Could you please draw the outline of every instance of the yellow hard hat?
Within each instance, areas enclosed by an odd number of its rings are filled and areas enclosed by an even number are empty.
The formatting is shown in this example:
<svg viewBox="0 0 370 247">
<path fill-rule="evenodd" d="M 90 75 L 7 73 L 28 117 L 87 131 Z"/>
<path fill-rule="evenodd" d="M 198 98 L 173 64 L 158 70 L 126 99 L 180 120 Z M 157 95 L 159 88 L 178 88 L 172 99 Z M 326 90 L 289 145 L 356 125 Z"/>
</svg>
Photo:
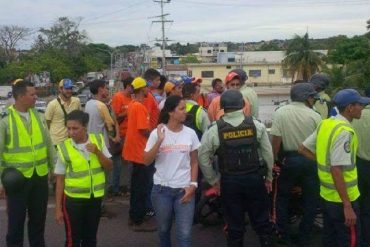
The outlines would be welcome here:
<svg viewBox="0 0 370 247">
<path fill-rule="evenodd" d="M 136 77 L 131 84 L 134 89 L 138 89 L 142 88 L 147 87 L 147 83 L 145 79 L 141 77 Z"/>
</svg>

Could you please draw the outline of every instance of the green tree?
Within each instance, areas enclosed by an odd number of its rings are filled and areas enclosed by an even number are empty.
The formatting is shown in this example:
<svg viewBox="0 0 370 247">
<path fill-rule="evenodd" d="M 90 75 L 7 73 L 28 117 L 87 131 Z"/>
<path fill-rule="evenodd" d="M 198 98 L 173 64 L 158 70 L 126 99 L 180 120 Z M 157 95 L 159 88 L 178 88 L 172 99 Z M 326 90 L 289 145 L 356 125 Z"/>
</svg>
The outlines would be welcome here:
<svg viewBox="0 0 370 247">
<path fill-rule="evenodd" d="M 336 44 L 333 49 L 329 50 L 328 61 L 335 66 L 328 70 L 328 73 L 332 75 L 332 78 L 340 78 L 340 80 L 334 80 L 333 87 L 354 87 L 362 89 L 366 88 L 369 84 L 370 80 L 370 40 L 365 36 L 356 36 L 352 38 L 348 38 L 340 39 Z M 369 25 L 370 20 L 366 23 Z"/>
<path fill-rule="evenodd" d="M 278 51 L 282 49 L 275 43 L 271 42 L 270 42 L 266 42 L 264 43 L 256 50 L 261 51 Z"/>
<path fill-rule="evenodd" d="M 54 49 L 58 49 L 62 50 L 66 52 L 71 56 L 78 56 L 80 51 L 81 45 L 86 41 L 87 35 L 85 31 L 80 31 L 79 26 L 80 20 L 74 21 L 71 20 L 66 17 L 59 17 L 57 21 L 49 29 L 45 28 L 41 28 L 39 31 L 40 34 L 38 36 L 35 43 L 34 48 L 40 50 Z"/>
<path fill-rule="evenodd" d="M 3 52 L 3 56 L 4 60 L 8 63 L 16 59 L 16 49 L 19 42 L 26 39 L 30 34 L 31 30 L 28 28 L 15 25 L 10 25 L 12 26 L 0 26 L 0 43 L 1 51 Z"/>
<path fill-rule="evenodd" d="M 289 43 L 286 52 L 286 56 L 283 61 L 283 65 L 288 68 L 292 76 L 292 82 L 296 78 L 300 79 L 307 80 L 311 77 L 311 75 L 317 72 L 323 63 L 323 55 L 319 53 L 312 50 L 308 33 L 302 36 L 303 37 L 296 35 Z"/>
<path fill-rule="evenodd" d="M 365 59 L 370 56 L 370 45 L 369 41 L 366 37 L 362 36 L 356 36 L 352 38 L 346 38 L 338 41 L 333 49 L 329 51 L 328 55 L 328 59 L 330 63 L 337 64 L 347 64 L 354 60 Z"/>
</svg>

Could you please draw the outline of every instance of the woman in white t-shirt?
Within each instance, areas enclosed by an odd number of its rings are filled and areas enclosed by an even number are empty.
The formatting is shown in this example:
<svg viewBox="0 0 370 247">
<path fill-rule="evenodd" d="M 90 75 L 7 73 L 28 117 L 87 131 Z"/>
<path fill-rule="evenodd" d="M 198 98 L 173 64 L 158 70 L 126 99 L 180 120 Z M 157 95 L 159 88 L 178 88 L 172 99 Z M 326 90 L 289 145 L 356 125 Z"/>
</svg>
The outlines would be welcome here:
<svg viewBox="0 0 370 247">
<path fill-rule="evenodd" d="M 167 98 L 159 118 L 160 123 L 156 129 L 152 131 L 145 148 L 144 157 L 144 163 L 150 165 L 155 159 L 155 165 L 156 171 L 154 175 L 154 185 L 152 191 L 152 202 L 156 215 L 161 246 L 171 246 L 171 239 L 170 235 L 173 215 L 175 217 L 176 227 L 176 236 L 177 246 L 191 246 L 191 231 L 193 220 L 195 202 L 194 197 L 197 186 L 198 166 L 197 153 L 200 143 L 196 134 L 193 130 L 182 124 L 186 120 L 185 101 L 179 96 L 171 96 Z"/>
</svg>

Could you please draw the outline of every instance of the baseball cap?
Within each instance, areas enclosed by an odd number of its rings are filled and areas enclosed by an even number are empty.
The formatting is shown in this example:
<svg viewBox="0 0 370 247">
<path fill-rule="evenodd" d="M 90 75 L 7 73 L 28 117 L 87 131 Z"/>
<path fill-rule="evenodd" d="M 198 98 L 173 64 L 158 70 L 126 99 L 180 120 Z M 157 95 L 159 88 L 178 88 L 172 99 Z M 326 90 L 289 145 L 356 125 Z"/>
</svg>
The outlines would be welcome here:
<svg viewBox="0 0 370 247">
<path fill-rule="evenodd" d="M 225 81 L 226 84 L 230 82 L 232 80 L 236 78 L 237 79 L 241 80 L 241 78 L 238 74 L 234 72 L 231 72 L 226 76 Z"/>
<path fill-rule="evenodd" d="M 248 77 L 246 73 L 243 69 L 234 69 L 229 72 L 234 72 L 238 74 L 239 75 L 242 82 L 243 84 L 248 78 Z"/>
<path fill-rule="evenodd" d="M 176 85 L 173 83 L 169 81 L 167 82 L 166 82 L 164 87 L 164 91 L 167 93 L 171 92 Z"/>
<path fill-rule="evenodd" d="M 318 94 L 311 83 L 303 82 L 291 86 L 290 95 L 292 101 L 303 102 L 305 102 L 309 97 L 313 97 L 317 99 L 318 99 Z"/>
<path fill-rule="evenodd" d="M 341 107 L 345 107 L 349 105 L 349 104 L 358 103 L 365 105 L 370 104 L 370 98 L 368 97 L 362 97 L 359 92 L 353 89 L 344 89 L 339 91 L 338 91 L 333 98 L 333 102 L 336 106 Z"/>
<path fill-rule="evenodd" d="M 22 79 L 18 79 L 14 80 L 12 84 L 15 85 L 19 82 L 22 82 L 24 80 Z"/>
<path fill-rule="evenodd" d="M 66 89 L 71 89 L 73 88 L 73 84 L 71 80 L 66 78 L 67 79 L 62 79 L 59 83 L 59 87 L 62 87 Z"/>
<path fill-rule="evenodd" d="M 143 88 L 148 86 L 146 80 L 144 78 L 140 77 L 136 77 L 131 84 L 134 90 L 135 88 L 135 90 L 138 89 Z"/>
<path fill-rule="evenodd" d="M 202 78 L 198 77 L 193 77 L 192 79 L 192 83 L 198 84 L 202 83 Z"/>
<path fill-rule="evenodd" d="M 184 84 L 192 83 L 192 79 L 193 81 L 192 77 L 186 76 L 181 76 L 182 81 L 183 79 Z"/>
<path fill-rule="evenodd" d="M 313 75 L 312 76 L 309 82 L 313 84 L 316 87 L 318 87 L 322 89 L 326 89 L 328 86 L 330 82 L 329 76 L 325 74 L 321 73 L 317 73 Z"/>
</svg>

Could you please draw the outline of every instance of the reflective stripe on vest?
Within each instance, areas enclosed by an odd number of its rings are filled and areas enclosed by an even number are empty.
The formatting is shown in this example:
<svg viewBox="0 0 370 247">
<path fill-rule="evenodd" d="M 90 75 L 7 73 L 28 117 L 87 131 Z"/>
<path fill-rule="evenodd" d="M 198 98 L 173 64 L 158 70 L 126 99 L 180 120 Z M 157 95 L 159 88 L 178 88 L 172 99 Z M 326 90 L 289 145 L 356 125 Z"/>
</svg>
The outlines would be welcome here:
<svg viewBox="0 0 370 247">
<path fill-rule="evenodd" d="M 48 155 L 46 141 L 46 134 L 42 122 L 37 113 L 34 109 L 29 109 L 28 112 L 31 120 L 30 133 L 28 130 L 17 111 L 12 106 L 8 108 L 9 113 L 8 118 L 8 133 L 3 153 L 2 155 L 4 162 L 3 161 L 5 167 L 14 167 L 21 171 L 24 176 L 28 178 L 32 176 L 35 168 L 38 176 L 45 176 L 48 172 Z"/>
<path fill-rule="evenodd" d="M 330 118 L 322 121 L 318 128 L 317 133 L 316 151 L 318 167 L 318 173 L 320 181 L 320 194 L 325 200 L 335 202 L 340 202 L 342 201 L 336 189 L 331 172 L 331 163 L 330 158 L 331 150 L 336 139 L 343 131 L 347 131 L 353 134 L 350 142 L 351 166 L 341 166 L 343 177 L 349 198 L 352 201 L 356 200 L 359 196 L 357 176 L 357 170 L 355 165 L 358 142 L 357 136 L 351 125 L 346 122 L 334 118 Z"/>
<path fill-rule="evenodd" d="M 195 124 L 197 129 L 201 130 L 201 127 L 199 123 L 200 115 L 202 110 L 202 106 L 199 106 L 199 107 L 196 112 L 195 117 Z M 194 104 L 188 102 L 184 105 L 186 105 L 186 109 L 185 109 L 187 113 L 191 110 L 194 105 Z"/>
<path fill-rule="evenodd" d="M 57 147 L 63 162 L 66 166 L 65 183 L 64 192 L 69 196 L 75 198 L 90 198 L 92 194 L 95 198 L 104 196 L 105 182 L 105 175 L 97 156 L 94 154 L 90 154 L 90 161 L 86 160 L 84 156 L 73 146 L 72 139 L 69 138 Z M 101 135 L 89 134 L 89 139 L 92 143 L 96 144 L 99 150 L 102 150 L 103 144 L 103 138 Z"/>
</svg>

